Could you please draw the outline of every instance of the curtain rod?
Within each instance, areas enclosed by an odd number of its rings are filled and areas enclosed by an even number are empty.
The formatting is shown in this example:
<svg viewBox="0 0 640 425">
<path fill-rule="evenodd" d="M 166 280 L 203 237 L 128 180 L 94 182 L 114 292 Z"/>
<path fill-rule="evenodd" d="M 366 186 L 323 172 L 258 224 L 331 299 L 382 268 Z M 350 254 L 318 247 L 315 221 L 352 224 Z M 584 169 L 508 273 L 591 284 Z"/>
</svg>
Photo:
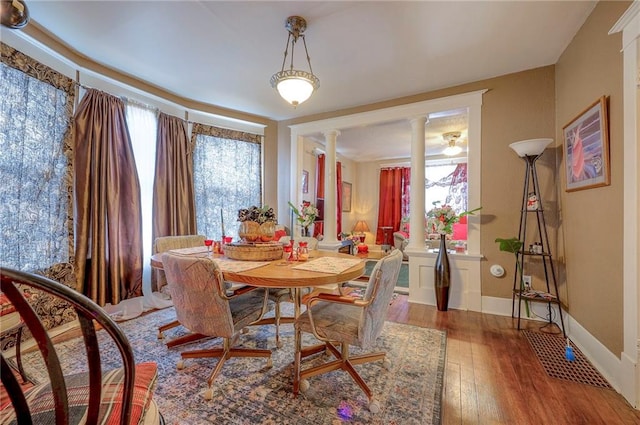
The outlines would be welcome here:
<svg viewBox="0 0 640 425">
<path fill-rule="evenodd" d="M 160 108 L 156 106 L 150 105 L 141 101 L 124 96 L 118 96 L 122 100 L 134 104 L 137 106 L 153 111 L 157 114 L 163 112 Z M 88 86 L 77 81 L 72 81 L 76 86 L 82 88 L 86 90 L 97 90 L 104 93 L 114 96 L 113 94 L 108 92 L 104 90 L 93 87 Z M 238 130 L 237 128 L 227 127 L 223 127 L 219 125 L 205 124 L 207 125 L 211 125 L 215 127 L 220 128 L 248 133 L 253 134 L 264 137 L 264 135 L 259 133 L 242 130 Z M 177 117 L 182 119 L 189 124 L 203 124 L 202 122 L 190 120 L 186 118 Z M 182 108 L 184 111 L 186 116 L 188 117 L 189 111 L 188 109 L 176 104 L 176 106 Z M 176 116 L 172 114 L 166 114 L 174 116 Z"/>
</svg>

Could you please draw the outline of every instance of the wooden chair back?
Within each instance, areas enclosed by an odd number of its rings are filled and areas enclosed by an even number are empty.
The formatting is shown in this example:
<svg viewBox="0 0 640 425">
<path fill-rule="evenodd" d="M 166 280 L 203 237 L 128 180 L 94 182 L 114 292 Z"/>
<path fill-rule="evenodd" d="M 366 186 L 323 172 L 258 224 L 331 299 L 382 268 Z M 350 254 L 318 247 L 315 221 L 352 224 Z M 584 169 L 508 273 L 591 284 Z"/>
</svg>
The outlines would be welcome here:
<svg viewBox="0 0 640 425">
<path fill-rule="evenodd" d="M 122 388 L 119 423 L 128 425 L 132 419 L 132 410 L 134 395 L 135 363 L 132 349 L 126 337 L 117 324 L 93 301 L 64 285 L 42 276 L 6 268 L 1 268 L 0 289 L 15 307 L 33 337 L 42 356 L 51 385 L 51 392 L 54 403 L 53 409 L 56 424 L 70 424 L 70 396 L 58 353 L 45 327 L 39 317 L 24 296 L 25 289 L 34 288 L 56 297 L 72 306 L 77 314 L 87 355 L 88 381 L 88 402 L 85 413 L 87 424 L 97 423 L 105 413 L 100 411 L 103 396 L 102 371 L 99 346 L 96 331 L 96 326 L 105 330 L 112 340 L 121 356 L 124 375 L 124 384 Z M 19 424 L 37 423 L 25 392 L 14 373 L 4 353 L 0 357 L 1 366 L 1 381 L 7 392 Z M 74 406 L 78 402 L 73 400 Z"/>
</svg>

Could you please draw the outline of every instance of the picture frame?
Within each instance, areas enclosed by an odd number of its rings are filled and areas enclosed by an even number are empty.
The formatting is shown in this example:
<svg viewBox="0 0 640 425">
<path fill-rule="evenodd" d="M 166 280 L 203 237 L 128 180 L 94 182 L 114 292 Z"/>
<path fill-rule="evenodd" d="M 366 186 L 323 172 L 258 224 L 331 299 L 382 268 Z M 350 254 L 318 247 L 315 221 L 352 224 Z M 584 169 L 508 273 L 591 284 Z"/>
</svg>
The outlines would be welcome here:
<svg viewBox="0 0 640 425">
<path fill-rule="evenodd" d="M 350 212 L 351 210 L 352 194 L 352 184 L 348 182 L 342 182 L 342 212 Z"/>
<path fill-rule="evenodd" d="M 610 185 L 610 171 L 608 117 L 606 96 L 603 96 L 563 127 L 563 146 L 565 162 L 566 191 L 568 192 Z"/>
<path fill-rule="evenodd" d="M 309 190 L 309 172 L 306 170 L 302 170 L 302 178 L 301 182 L 302 192 L 303 194 L 307 194 Z"/>
</svg>

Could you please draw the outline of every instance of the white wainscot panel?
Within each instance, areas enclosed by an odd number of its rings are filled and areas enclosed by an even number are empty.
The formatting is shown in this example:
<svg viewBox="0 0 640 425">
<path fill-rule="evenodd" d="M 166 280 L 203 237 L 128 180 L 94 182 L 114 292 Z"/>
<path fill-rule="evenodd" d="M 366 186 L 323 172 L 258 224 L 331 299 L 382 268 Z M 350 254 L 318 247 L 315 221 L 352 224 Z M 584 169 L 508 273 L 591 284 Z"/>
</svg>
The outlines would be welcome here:
<svg viewBox="0 0 640 425">
<path fill-rule="evenodd" d="M 483 256 L 475 256 L 463 254 L 449 254 L 449 260 L 451 271 L 451 284 L 448 308 L 455 309 L 481 311 L 481 295 L 480 262 Z M 432 252 L 416 253 L 411 252 L 409 256 L 409 302 L 436 306 L 434 283 L 434 267 L 437 254 Z"/>
</svg>

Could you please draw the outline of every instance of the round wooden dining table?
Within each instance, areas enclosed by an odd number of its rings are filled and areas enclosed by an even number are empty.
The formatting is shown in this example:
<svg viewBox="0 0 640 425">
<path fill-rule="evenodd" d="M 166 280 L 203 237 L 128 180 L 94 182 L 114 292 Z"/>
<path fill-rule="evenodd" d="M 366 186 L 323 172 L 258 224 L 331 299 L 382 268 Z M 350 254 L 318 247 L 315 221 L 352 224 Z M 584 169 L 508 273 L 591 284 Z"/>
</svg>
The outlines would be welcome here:
<svg viewBox="0 0 640 425">
<path fill-rule="evenodd" d="M 330 273 L 296 268 L 296 266 L 311 262 L 315 259 L 330 258 L 358 259 L 358 257 L 333 251 L 314 250 L 310 252 L 308 262 L 288 261 L 284 259 L 270 261 L 268 264 L 242 271 L 231 271 L 221 267 L 222 274 L 225 281 L 239 283 L 261 288 L 288 288 L 292 290 L 295 318 L 299 317 L 301 306 L 301 288 L 312 288 L 324 285 L 343 283 L 357 278 L 364 274 L 365 262 L 361 259 L 351 267 Z M 300 366 L 302 357 L 301 334 L 299 330 L 294 328 L 294 342 L 295 346 L 293 391 L 296 396 L 299 392 L 300 374 Z M 151 267 L 162 269 L 162 252 L 151 256 Z M 189 255 L 204 257 L 225 259 L 224 255 L 216 254 L 210 254 L 203 249 L 202 252 L 195 252 Z"/>
</svg>

